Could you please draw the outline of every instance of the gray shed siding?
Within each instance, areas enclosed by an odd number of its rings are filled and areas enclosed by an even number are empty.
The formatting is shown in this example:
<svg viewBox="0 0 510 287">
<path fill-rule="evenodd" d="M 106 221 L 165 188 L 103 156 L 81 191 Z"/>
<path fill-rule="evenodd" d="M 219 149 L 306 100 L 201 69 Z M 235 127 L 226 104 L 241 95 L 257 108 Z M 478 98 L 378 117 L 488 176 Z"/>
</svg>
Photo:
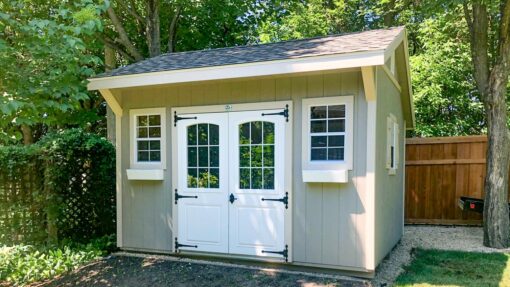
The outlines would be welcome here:
<svg viewBox="0 0 510 287">
<path fill-rule="evenodd" d="M 403 180 L 404 182 L 404 154 L 405 146 L 404 142 L 405 134 L 405 125 L 404 125 L 400 93 L 382 69 L 378 67 L 377 72 L 377 94 L 378 98 L 377 102 L 376 151 L 375 205 L 375 264 L 377 265 L 391 250 L 400 239 L 403 233 L 404 219 L 403 213 L 404 193 Z M 399 161 L 396 175 L 389 175 L 386 166 L 387 128 L 387 117 L 391 113 L 396 117 L 400 128 L 399 155 Z"/>
<path fill-rule="evenodd" d="M 349 71 L 321 73 L 296 76 L 256 78 L 238 80 L 216 81 L 123 89 L 117 91 L 124 111 L 122 121 L 122 233 L 124 249 L 142 250 L 158 252 L 171 252 L 173 242 L 172 197 L 171 167 L 172 159 L 171 117 L 170 108 L 178 107 L 263 102 L 287 100 L 293 100 L 292 122 L 293 126 L 293 189 L 290 193 L 293 206 L 293 263 L 316 264 L 327 267 L 365 270 L 367 236 L 365 226 L 371 211 L 364 208 L 368 199 L 365 192 L 366 146 L 367 105 L 363 92 L 363 85 L 359 69 Z M 301 172 L 301 128 L 302 124 L 301 111 L 301 99 L 310 97 L 341 96 L 354 94 L 354 169 L 349 172 L 349 183 L 341 184 L 303 184 Z M 127 180 L 125 170 L 130 167 L 129 109 L 166 107 L 167 127 L 167 168 L 164 172 L 165 178 L 162 182 L 140 182 Z"/>
</svg>

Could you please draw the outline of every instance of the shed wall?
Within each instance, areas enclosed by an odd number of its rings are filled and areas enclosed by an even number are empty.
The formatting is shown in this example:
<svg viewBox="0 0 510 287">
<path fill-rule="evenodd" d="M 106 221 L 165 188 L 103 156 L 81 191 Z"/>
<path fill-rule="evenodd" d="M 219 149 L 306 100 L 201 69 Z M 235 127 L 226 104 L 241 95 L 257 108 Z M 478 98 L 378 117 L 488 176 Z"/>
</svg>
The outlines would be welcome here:
<svg viewBox="0 0 510 287">
<path fill-rule="evenodd" d="M 323 266 L 363 269 L 366 261 L 366 231 L 365 224 L 369 211 L 364 208 L 368 199 L 365 195 L 366 137 L 366 120 L 367 106 L 363 92 L 361 75 L 358 69 L 345 72 L 335 72 L 287 77 L 254 78 L 239 80 L 202 82 L 197 83 L 146 87 L 125 89 L 120 91 L 120 101 L 124 111 L 122 122 L 122 169 L 123 175 L 122 190 L 122 226 L 123 248 L 161 252 L 171 252 L 173 242 L 172 197 L 171 167 L 172 157 L 171 118 L 170 109 L 175 107 L 264 102 L 287 100 L 293 100 L 292 122 L 293 126 L 293 189 L 290 193 L 293 209 L 293 261 L 297 263 L 316 264 Z M 304 97 L 343 96 L 354 95 L 354 126 L 354 169 L 349 172 L 349 183 L 341 184 L 303 184 L 301 172 L 301 129 L 302 125 L 301 110 L 301 101 Z M 129 134 L 129 110 L 136 108 L 167 107 L 167 167 L 164 182 L 139 182 L 126 180 L 125 170 L 129 168 L 130 145 Z"/>
<path fill-rule="evenodd" d="M 404 192 L 404 165 L 405 161 L 404 157 L 405 143 L 404 145 L 405 132 L 400 93 L 382 69 L 378 67 L 377 72 L 377 110 L 376 141 L 376 167 L 375 190 L 375 261 L 376 265 L 386 256 L 400 239 L 403 233 L 404 219 L 403 214 Z M 396 117 L 400 128 L 399 155 L 399 159 L 397 171 L 395 175 L 389 175 L 386 166 L 387 130 L 387 117 L 391 113 Z"/>
</svg>

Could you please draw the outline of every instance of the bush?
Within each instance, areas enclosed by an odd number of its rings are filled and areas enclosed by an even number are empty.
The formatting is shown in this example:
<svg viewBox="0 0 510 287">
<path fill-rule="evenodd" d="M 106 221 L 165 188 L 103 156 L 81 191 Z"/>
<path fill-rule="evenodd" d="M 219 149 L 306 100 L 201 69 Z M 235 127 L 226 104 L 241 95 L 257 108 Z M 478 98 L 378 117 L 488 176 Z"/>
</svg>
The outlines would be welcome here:
<svg viewBox="0 0 510 287">
<path fill-rule="evenodd" d="M 19 285 L 51 278 L 57 275 L 74 270 L 80 266 L 107 254 L 115 248 L 115 237 L 113 236 L 105 236 L 91 241 L 87 244 L 82 244 L 69 242 L 56 245 L 32 246 L 34 245 L 18 245 L 11 247 L 4 247 L 0 248 L 0 282 L 5 281 L 12 284 Z"/>
<path fill-rule="evenodd" d="M 83 242 L 115 232 L 115 151 L 113 145 L 105 139 L 78 129 L 72 129 L 62 132 L 49 134 L 36 144 L 28 146 L 0 147 L 0 244 L 36 244 L 47 241 L 56 242 L 69 239 L 74 241 Z"/>
</svg>

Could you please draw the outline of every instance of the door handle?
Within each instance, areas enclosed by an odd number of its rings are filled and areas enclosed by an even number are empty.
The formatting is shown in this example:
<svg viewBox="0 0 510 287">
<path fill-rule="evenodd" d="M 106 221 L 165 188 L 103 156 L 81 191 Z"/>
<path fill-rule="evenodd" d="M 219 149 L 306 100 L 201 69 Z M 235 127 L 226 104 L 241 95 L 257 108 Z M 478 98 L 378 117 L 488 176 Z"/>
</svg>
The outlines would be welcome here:
<svg viewBox="0 0 510 287">
<path fill-rule="evenodd" d="M 231 193 L 229 197 L 229 200 L 232 205 L 236 199 L 237 201 L 237 198 Z"/>
</svg>

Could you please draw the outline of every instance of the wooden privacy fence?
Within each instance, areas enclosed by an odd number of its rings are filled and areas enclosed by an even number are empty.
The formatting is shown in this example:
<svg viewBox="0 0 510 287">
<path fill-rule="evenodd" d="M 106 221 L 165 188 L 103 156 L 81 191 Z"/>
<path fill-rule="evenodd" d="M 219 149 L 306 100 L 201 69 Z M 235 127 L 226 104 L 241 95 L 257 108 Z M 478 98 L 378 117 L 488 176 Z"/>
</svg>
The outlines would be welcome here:
<svg viewBox="0 0 510 287">
<path fill-rule="evenodd" d="M 405 219 L 406 223 L 441 224 L 481 224 L 482 216 L 476 213 L 462 210 L 458 207 L 458 199 L 462 196 L 484 199 L 483 187 L 485 179 L 487 136 L 466 136 L 464 137 L 420 138 L 408 138 L 406 144 Z"/>
</svg>

